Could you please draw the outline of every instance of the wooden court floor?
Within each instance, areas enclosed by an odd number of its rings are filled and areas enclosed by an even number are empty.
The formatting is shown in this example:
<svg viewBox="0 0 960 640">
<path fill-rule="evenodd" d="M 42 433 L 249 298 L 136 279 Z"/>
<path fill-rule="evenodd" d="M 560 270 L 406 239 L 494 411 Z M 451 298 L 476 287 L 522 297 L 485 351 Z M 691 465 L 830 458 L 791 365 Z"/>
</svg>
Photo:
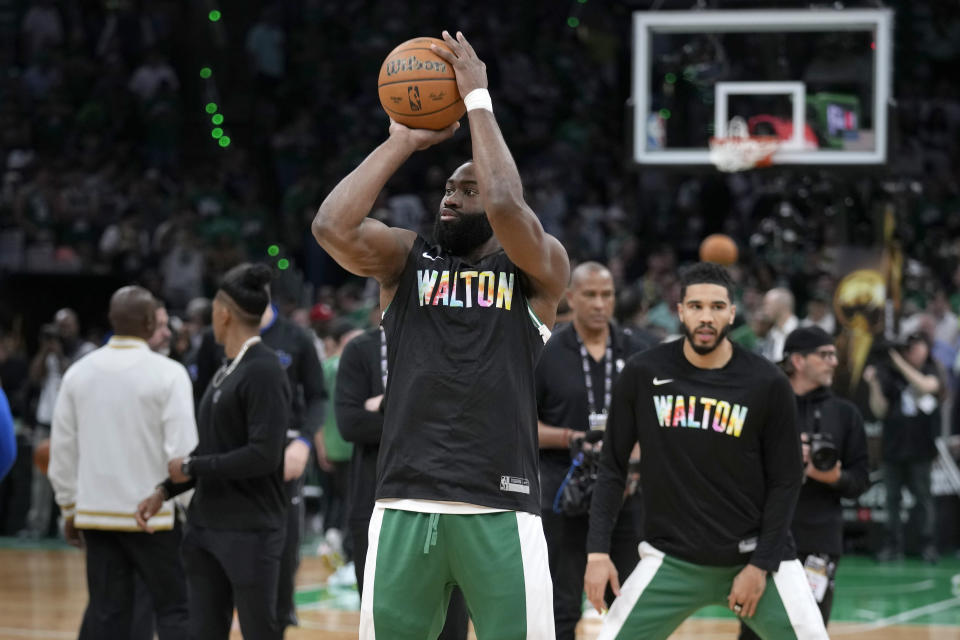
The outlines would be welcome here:
<svg viewBox="0 0 960 640">
<path fill-rule="evenodd" d="M 65 640 L 75 638 L 87 599 L 84 577 L 83 554 L 71 549 L 14 549 L 0 549 L 0 640 Z M 830 623 L 831 638 L 886 640 L 960 640 L 960 626 L 953 624 L 897 624 L 901 622 L 914 622 L 944 611 L 960 611 L 960 595 L 955 591 L 954 596 L 919 608 L 868 622 L 846 622 Z M 345 640 L 357 638 L 358 612 L 305 606 L 299 613 L 302 627 L 288 630 L 287 640 Z M 736 638 L 736 622 L 729 619 L 694 618 L 684 623 L 670 640 L 732 639 Z M 297 580 L 305 589 L 325 583 L 329 571 L 317 557 L 305 557 Z M 594 640 L 599 626 L 599 621 L 585 619 L 578 630 L 578 640 Z M 230 640 L 240 640 L 241 634 L 235 630 Z M 883 577 L 876 586 L 882 587 Z"/>
</svg>

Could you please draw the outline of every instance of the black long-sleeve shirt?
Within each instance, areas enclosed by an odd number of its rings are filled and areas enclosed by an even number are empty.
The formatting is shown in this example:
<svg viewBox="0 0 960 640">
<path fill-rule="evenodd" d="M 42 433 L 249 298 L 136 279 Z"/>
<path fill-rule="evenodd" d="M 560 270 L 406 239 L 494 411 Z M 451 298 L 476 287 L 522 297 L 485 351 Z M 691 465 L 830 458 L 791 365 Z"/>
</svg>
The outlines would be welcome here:
<svg viewBox="0 0 960 640">
<path fill-rule="evenodd" d="M 209 385 L 200 403 L 198 414 L 198 445 L 191 454 L 191 482 L 175 485 L 165 484 L 172 496 L 194 486 L 196 490 L 189 507 L 188 518 L 192 524 L 213 529 L 246 530 L 274 529 L 282 526 L 285 520 L 286 502 L 283 483 L 283 455 L 290 403 L 290 388 L 276 354 L 261 342 L 249 348 L 234 371 L 225 377 L 219 386 Z"/>
<path fill-rule="evenodd" d="M 262 341 L 275 352 L 290 384 L 292 401 L 287 428 L 292 432 L 297 432 L 310 443 L 324 422 L 328 393 L 325 387 L 320 361 L 309 333 L 284 317 L 274 307 L 274 321 L 261 330 Z M 220 366 L 225 358 L 222 347 L 215 342 L 212 331 L 208 329 L 203 335 L 196 362 L 195 397 L 198 404 L 215 372 Z"/>
<path fill-rule="evenodd" d="M 777 570 L 781 560 L 796 557 L 789 531 L 803 472 L 793 390 L 783 373 L 769 362 L 734 345 L 731 359 L 722 369 L 698 369 L 683 356 L 683 339 L 638 353 L 627 362 L 615 387 L 602 454 L 601 471 L 593 494 L 587 552 L 608 552 L 611 531 L 621 503 L 630 450 L 637 439 L 641 447 L 641 475 L 646 541 L 667 554 L 701 565 L 728 566 L 750 563 L 769 571 Z"/>
<path fill-rule="evenodd" d="M 335 389 L 335 402 L 336 424 L 344 440 L 354 443 L 348 485 L 347 522 L 351 529 L 366 529 L 374 507 L 376 483 L 376 465 L 384 419 L 380 411 L 368 411 L 364 406 L 367 399 L 384 393 L 381 366 L 381 334 L 379 328 L 374 328 L 353 339 L 346 345 L 340 358 Z"/>
<path fill-rule="evenodd" d="M 855 405 L 832 394 L 828 388 L 822 387 L 796 398 L 800 432 L 812 433 L 816 431 L 830 435 L 838 451 L 841 463 L 841 479 L 832 486 L 807 478 L 800 493 L 792 526 L 793 536 L 800 551 L 841 555 L 843 550 L 842 539 L 843 528 L 841 498 L 857 499 L 869 486 L 869 468 L 866 438 L 862 417 Z M 819 421 L 815 418 L 819 412 Z"/>
</svg>

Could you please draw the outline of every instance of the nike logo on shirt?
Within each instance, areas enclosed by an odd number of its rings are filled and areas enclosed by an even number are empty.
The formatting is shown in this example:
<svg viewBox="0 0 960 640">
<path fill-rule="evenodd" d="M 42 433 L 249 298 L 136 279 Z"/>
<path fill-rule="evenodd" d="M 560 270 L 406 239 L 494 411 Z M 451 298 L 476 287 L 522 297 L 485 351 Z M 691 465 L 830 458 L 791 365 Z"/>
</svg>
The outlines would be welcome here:
<svg viewBox="0 0 960 640">
<path fill-rule="evenodd" d="M 435 257 L 428 254 L 428 252 L 422 252 L 422 257 L 429 259 L 432 261 L 438 260 L 439 256 Z"/>
<path fill-rule="evenodd" d="M 662 379 L 662 380 L 655 377 L 652 382 L 654 386 L 658 386 L 669 383 L 673 381 L 673 379 Z"/>
</svg>

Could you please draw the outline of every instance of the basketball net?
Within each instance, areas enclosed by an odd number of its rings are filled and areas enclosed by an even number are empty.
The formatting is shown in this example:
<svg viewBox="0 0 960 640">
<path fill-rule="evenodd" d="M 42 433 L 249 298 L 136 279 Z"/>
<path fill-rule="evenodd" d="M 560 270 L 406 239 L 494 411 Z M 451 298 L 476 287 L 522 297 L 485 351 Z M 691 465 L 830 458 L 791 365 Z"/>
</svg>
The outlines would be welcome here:
<svg viewBox="0 0 960 640">
<path fill-rule="evenodd" d="M 731 119 L 726 137 L 711 137 L 709 141 L 710 149 L 709 158 L 718 170 L 726 172 L 737 172 L 759 167 L 771 166 L 772 162 L 772 157 L 780 145 L 780 141 L 777 137 L 769 136 L 750 136 L 746 121 L 738 116 Z"/>
</svg>

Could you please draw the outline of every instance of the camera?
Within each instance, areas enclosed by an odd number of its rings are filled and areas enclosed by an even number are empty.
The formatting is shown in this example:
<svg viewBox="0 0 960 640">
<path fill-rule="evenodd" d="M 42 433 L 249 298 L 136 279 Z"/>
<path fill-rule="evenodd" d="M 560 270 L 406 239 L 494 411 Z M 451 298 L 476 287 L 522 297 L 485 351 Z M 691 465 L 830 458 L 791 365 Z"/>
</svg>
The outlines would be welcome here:
<svg viewBox="0 0 960 640">
<path fill-rule="evenodd" d="M 839 453 L 837 448 L 833 441 L 832 435 L 828 433 L 816 432 L 809 435 L 810 451 L 809 458 L 814 468 L 820 471 L 830 471 L 835 467 L 839 459 Z"/>
</svg>

